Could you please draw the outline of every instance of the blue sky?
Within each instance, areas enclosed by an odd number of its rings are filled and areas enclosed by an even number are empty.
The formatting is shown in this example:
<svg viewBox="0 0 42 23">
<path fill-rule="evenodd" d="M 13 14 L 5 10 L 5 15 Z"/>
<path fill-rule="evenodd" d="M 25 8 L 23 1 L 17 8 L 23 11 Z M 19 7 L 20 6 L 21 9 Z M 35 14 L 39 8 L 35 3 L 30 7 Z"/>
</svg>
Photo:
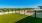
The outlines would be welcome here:
<svg viewBox="0 0 42 23">
<path fill-rule="evenodd" d="M 0 8 L 26 8 L 24 7 L 33 8 L 37 8 L 38 6 L 42 6 L 42 0 L 0 0 Z"/>
</svg>

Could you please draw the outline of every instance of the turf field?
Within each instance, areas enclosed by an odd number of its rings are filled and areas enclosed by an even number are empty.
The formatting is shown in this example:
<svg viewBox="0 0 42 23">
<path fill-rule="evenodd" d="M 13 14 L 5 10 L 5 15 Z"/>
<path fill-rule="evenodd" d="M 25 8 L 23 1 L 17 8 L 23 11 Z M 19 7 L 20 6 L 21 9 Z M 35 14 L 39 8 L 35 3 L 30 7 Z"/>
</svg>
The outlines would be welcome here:
<svg viewBox="0 0 42 23">
<path fill-rule="evenodd" d="M 28 16 L 20 14 L 14 13 L 12 14 L 10 14 L 0 15 L 0 23 L 14 23 Z"/>
<path fill-rule="evenodd" d="M 42 23 L 42 18 L 37 18 L 33 17 L 29 16 L 31 17 L 27 17 L 21 20 L 16 22 L 17 23 Z"/>
</svg>

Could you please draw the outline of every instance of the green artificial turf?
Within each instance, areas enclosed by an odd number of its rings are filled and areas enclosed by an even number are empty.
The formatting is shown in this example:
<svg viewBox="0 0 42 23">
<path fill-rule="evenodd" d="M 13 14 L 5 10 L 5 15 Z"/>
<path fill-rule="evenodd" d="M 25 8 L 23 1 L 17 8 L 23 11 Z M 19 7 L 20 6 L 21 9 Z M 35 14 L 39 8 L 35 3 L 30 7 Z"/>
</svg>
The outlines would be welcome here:
<svg viewBox="0 0 42 23">
<path fill-rule="evenodd" d="M 32 17 L 27 17 L 21 20 L 16 22 L 17 23 L 42 23 L 42 18 L 38 18 Z"/>
<path fill-rule="evenodd" d="M 14 14 L 10 14 L 0 15 L 0 23 L 14 23 L 28 16 L 20 14 L 12 13 Z"/>
</svg>

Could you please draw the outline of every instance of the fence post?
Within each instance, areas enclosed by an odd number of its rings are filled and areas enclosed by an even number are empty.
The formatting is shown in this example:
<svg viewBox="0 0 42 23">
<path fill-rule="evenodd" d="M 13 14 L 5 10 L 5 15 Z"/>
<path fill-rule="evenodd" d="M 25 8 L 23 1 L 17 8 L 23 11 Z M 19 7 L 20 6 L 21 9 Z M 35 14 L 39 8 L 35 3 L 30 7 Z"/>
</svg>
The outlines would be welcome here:
<svg viewBox="0 0 42 23">
<path fill-rule="evenodd" d="M 35 11 L 35 19 L 36 17 L 36 9 Z"/>
<path fill-rule="evenodd" d="M 16 14 L 16 10 L 15 8 L 15 12 Z"/>
<path fill-rule="evenodd" d="M 25 9 L 24 11 L 24 16 L 25 14 Z"/>
<path fill-rule="evenodd" d="M 5 10 L 3 8 L 4 13 L 5 15 Z"/>
<path fill-rule="evenodd" d="M 20 13 L 20 8 L 19 10 L 19 15 Z"/>
<path fill-rule="evenodd" d="M 12 12 L 13 14 L 13 10 L 12 8 Z"/>
<path fill-rule="evenodd" d="M 8 15 L 9 13 L 9 8 L 8 10 Z"/>
</svg>

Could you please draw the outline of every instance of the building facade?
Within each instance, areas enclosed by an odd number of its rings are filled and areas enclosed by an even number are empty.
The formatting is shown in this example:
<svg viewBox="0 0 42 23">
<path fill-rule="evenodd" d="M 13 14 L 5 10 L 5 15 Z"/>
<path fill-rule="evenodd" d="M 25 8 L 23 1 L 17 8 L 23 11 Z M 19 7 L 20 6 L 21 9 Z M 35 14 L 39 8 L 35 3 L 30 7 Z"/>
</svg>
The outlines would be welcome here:
<svg viewBox="0 0 42 23">
<path fill-rule="evenodd" d="M 42 9 L 42 6 L 38 6 L 38 8 Z"/>
<path fill-rule="evenodd" d="M 42 18 L 42 6 L 39 6 L 38 9 L 33 9 L 36 10 L 36 17 L 41 18 Z M 35 17 L 35 13 L 31 16 L 34 17 Z"/>
</svg>

